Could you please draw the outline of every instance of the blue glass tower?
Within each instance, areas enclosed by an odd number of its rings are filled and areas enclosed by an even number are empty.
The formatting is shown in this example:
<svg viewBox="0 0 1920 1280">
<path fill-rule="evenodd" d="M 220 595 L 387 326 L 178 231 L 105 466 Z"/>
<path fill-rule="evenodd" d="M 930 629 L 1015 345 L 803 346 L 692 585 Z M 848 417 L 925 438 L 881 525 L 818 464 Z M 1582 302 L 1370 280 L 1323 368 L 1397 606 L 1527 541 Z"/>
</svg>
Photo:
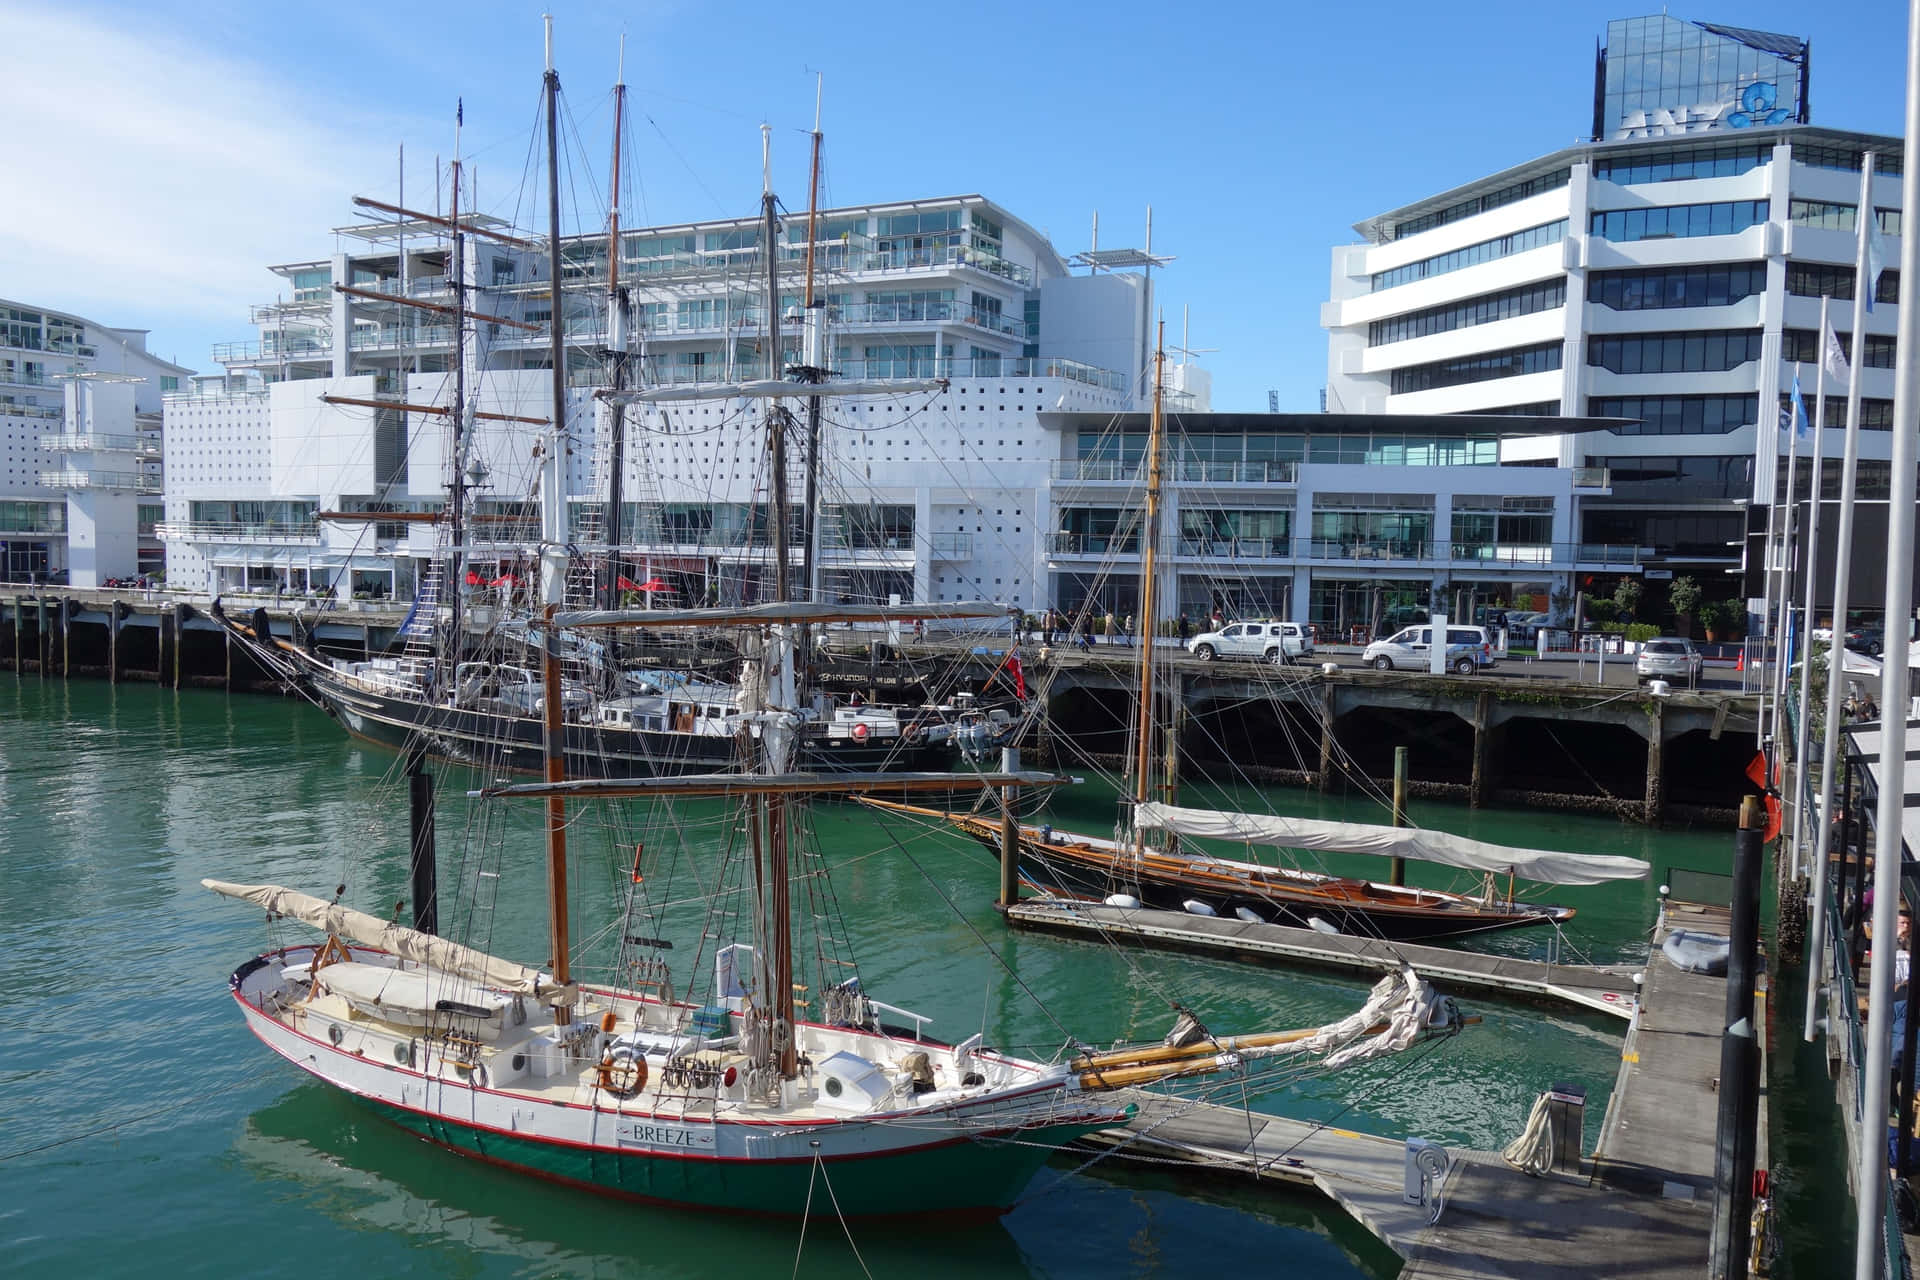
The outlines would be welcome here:
<svg viewBox="0 0 1920 1280">
<path fill-rule="evenodd" d="M 1599 140 L 1661 137 L 1810 121 L 1808 96 L 1809 44 L 1801 38 L 1712 23 L 1687 21 L 1662 15 L 1610 21 L 1605 46 L 1597 53 L 1593 136 Z"/>
</svg>

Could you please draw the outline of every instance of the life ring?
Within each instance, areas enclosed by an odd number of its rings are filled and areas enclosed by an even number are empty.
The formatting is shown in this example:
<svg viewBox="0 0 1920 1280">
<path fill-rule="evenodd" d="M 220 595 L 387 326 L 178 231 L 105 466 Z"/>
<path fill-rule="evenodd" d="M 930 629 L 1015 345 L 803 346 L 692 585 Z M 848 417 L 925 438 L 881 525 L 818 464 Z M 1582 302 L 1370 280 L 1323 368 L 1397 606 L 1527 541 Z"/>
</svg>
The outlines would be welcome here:
<svg viewBox="0 0 1920 1280">
<path fill-rule="evenodd" d="M 637 1096 L 646 1086 L 648 1078 L 648 1065 L 642 1052 L 629 1044 L 608 1048 L 598 1065 L 599 1086 L 617 1098 L 624 1100 Z"/>
<path fill-rule="evenodd" d="M 477 1088 L 486 1088 L 489 1082 L 489 1078 L 486 1066 L 480 1063 L 472 1064 L 467 1076 L 467 1084 Z"/>
<path fill-rule="evenodd" d="M 869 737 L 870 727 L 864 723 L 855 723 L 851 729 L 851 735 L 855 741 L 863 742 Z"/>
<path fill-rule="evenodd" d="M 344 1028 L 335 1023 L 328 1026 L 328 1036 L 332 1044 L 337 1047 L 342 1044 L 345 1035 Z"/>
</svg>

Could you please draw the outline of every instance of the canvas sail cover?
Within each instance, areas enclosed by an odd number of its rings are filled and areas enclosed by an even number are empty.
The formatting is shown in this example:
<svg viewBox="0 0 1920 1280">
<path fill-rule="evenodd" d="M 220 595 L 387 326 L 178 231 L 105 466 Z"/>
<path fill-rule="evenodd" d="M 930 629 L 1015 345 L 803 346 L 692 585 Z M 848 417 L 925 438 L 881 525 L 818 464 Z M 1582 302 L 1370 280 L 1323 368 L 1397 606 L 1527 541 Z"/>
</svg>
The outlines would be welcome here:
<svg viewBox="0 0 1920 1280">
<path fill-rule="evenodd" d="M 277 885 L 241 885 L 203 878 L 202 886 L 222 895 L 253 903 L 275 914 L 297 919 L 324 931 L 469 980 L 487 988 L 537 997 L 547 1004 L 572 1004 L 578 992 L 572 987 L 558 987 L 540 970 L 503 960 L 455 942 L 382 920 L 375 916 Z"/>
<path fill-rule="evenodd" d="M 1581 885 L 1647 876 L 1649 864 L 1636 858 L 1507 847 L 1431 830 L 1188 808 L 1148 802 L 1135 807 L 1135 826 L 1144 829 L 1163 829 L 1180 835 L 1308 850 L 1409 858 L 1480 872 L 1507 874 L 1542 883 Z"/>
</svg>

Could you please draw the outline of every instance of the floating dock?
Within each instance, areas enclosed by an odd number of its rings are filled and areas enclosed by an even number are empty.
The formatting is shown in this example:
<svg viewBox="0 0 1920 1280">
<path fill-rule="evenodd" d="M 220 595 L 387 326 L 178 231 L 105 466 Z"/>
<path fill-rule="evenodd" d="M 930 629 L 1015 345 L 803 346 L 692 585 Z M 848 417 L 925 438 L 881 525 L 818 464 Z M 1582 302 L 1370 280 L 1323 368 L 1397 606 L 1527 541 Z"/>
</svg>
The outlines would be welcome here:
<svg viewBox="0 0 1920 1280">
<path fill-rule="evenodd" d="M 1669 929 L 1726 933 L 1725 910 L 1670 904 L 1664 909 L 1596 1150 L 1579 1171 L 1530 1176 L 1509 1165 L 1497 1152 L 1454 1151 L 1438 1189 L 1439 1214 L 1406 1196 L 1407 1143 L 1383 1137 L 1143 1092 L 1129 1097 L 1140 1108 L 1127 1127 L 1091 1136 L 1086 1145 L 1111 1152 L 1110 1158 L 1181 1162 L 1231 1176 L 1312 1188 L 1332 1199 L 1408 1262 L 1401 1280 L 1495 1280 L 1506 1277 L 1581 1280 L 1630 1275 L 1639 1280 L 1696 1280 L 1707 1271 L 1712 1210 L 1720 1037 L 1726 978 L 1678 970 L 1657 949 Z M 1766 1168 L 1764 1091 L 1758 1128 L 1757 1168 Z M 1765 992 L 1757 995 L 1756 1021 L 1765 1026 Z M 1470 1054 L 1472 1030 L 1466 1031 L 1459 1050 Z"/>
<path fill-rule="evenodd" d="M 1005 910 L 1010 925 L 1116 942 L 1183 950 L 1227 958 L 1378 975 L 1408 963 L 1442 989 L 1561 1004 L 1631 1019 L 1639 1005 L 1635 977 L 1643 966 L 1601 966 L 1551 963 L 1407 943 L 1388 944 L 1361 935 L 1330 934 L 1310 929 L 1161 910 L 1121 908 L 1066 899 L 1047 898 L 1023 901 Z"/>
</svg>

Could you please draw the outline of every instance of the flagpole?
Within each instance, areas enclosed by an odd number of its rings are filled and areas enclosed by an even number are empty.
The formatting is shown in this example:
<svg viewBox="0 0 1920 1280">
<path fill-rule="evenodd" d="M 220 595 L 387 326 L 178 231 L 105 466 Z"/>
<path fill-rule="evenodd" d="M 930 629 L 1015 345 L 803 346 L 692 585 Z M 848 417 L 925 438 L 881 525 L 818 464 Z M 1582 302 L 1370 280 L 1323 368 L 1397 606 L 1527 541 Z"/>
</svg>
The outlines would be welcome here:
<svg viewBox="0 0 1920 1280">
<path fill-rule="evenodd" d="M 1791 665 L 1791 604 L 1798 441 L 1804 404 L 1799 388 L 1799 369 L 1796 361 L 1793 395 L 1790 410 L 1788 468 L 1780 513 L 1779 584 L 1775 604 L 1777 620 L 1773 627 L 1775 664 L 1771 671 L 1772 712 L 1769 718 L 1769 787 L 1780 784 L 1781 723 L 1788 671 Z"/>
<path fill-rule="evenodd" d="M 1810 1042 L 1815 1039 L 1818 1002 L 1823 988 L 1827 921 L 1831 891 L 1830 844 L 1834 820 L 1834 797 L 1845 674 L 1845 652 L 1861 404 L 1861 371 L 1865 341 L 1865 321 L 1878 276 L 1869 265 L 1868 242 L 1872 219 L 1859 220 L 1844 451 L 1831 614 L 1834 636 L 1829 648 L 1828 684 L 1819 804 L 1812 871 L 1813 898 L 1807 956 L 1808 989 L 1802 1038 Z M 1868 151 L 1864 157 L 1859 209 L 1871 211 L 1874 152 Z"/>
<path fill-rule="evenodd" d="M 1766 679 L 1772 675 L 1772 668 L 1766 665 L 1766 634 L 1771 629 L 1773 593 L 1773 563 L 1779 488 L 1779 426 L 1777 412 L 1764 439 L 1766 446 L 1763 455 L 1767 493 L 1767 526 L 1762 551 L 1761 579 L 1762 583 L 1762 645 L 1756 654 L 1752 678 L 1759 696 L 1756 720 L 1756 750 L 1765 753 L 1769 737 Z M 1742 677 L 1742 693 L 1746 690 L 1746 677 Z"/>
<path fill-rule="evenodd" d="M 1810 464 L 1809 510 L 1804 547 L 1804 594 L 1800 630 L 1804 638 L 1793 760 L 1794 776 L 1793 820 L 1790 841 L 1790 866 L 1796 879 L 1801 874 L 1805 852 L 1801 837 L 1805 825 L 1804 802 L 1807 795 L 1806 765 L 1809 736 L 1808 710 L 1813 658 L 1812 634 L 1815 620 L 1815 587 L 1818 579 L 1820 510 L 1823 478 L 1823 443 L 1826 402 L 1825 387 L 1828 368 L 1829 295 L 1821 295 L 1820 324 L 1816 343 L 1819 355 L 1816 377 L 1816 400 Z"/>
<path fill-rule="evenodd" d="M 1899 332 L 1907 338 L 1897 348 L 1885 584 L 1880 763 L 1883 769 L 1903 770 L 1906 753 L 1909 698 L 1908 664 L 1914 542 L 1913 519 L 1916 497 L 1916 415 L 1920 413 L 1920 287 L 1920 234 L 1901 236 L 1900 264 L 1903 286 L 1899 306 Z M 1860 1143 L 1857 1185 L 1856 1277 L 1865 1280 L 1878 1274 L 1884 1255 L 1884 1211 L 1888 1177 L 1888 1155 L 1883 1142 L 1888 1105 L 1896 917 L 1901 888 L 1905 788 L 1897 779 L 1878 789 L 1872 959 L 1862 1122 L 1867 1129 Z M 1920 209 L 1920 0 L 1909 0 L 1902 208 Z M 1873 218 L 1870 202 L 1859 214 Z"/>
</svg>

